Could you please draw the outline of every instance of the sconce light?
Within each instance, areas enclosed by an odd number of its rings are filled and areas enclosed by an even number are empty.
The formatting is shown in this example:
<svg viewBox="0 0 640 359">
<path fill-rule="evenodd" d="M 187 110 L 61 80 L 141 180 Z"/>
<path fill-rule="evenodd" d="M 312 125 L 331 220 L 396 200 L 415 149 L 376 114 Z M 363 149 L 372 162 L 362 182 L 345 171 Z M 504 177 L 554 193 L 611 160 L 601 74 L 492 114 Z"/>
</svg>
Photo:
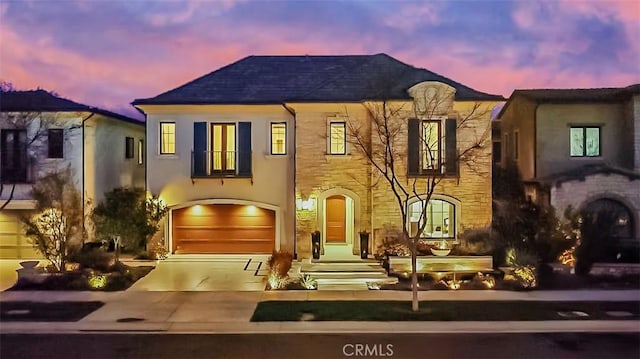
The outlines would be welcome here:
<svg viewBox="0 0 640 359">
<path fill-rule="evenodd" d="M 315 206 L 315 198 L 310 198 L 306 200 L 300 199 L 296 199 L 296 206 L 297 210 L 313 210 Z"/>
</svg>

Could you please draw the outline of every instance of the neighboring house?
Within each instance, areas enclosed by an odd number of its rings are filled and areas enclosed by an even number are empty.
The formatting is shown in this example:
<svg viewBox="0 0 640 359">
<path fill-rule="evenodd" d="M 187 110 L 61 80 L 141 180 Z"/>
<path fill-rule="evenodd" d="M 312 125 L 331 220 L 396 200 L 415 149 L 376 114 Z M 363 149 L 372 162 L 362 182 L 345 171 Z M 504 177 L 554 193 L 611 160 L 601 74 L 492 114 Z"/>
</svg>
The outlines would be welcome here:
<svg viewBox="0 0 640 359">
<path fill-rule="evenodd" d="M 13 91 L 0 93 L 0 177 L 3 187 L 0 196 L 0 206 L 7 204 L 0 213 L 0 258 L 23 258 L 37 256 L 25 236 L 18 219 L 19 215 L 34 209 L 35 203 L 29 194 L 32 186 L 43 174 L 70 167 L 76 185 L 86 203 L 90 200 L 95 203 L 101 200 L 105 192 L 117 187 L 144 187 L 145 172 L 144 167 L 144 123 L 128 117 L 61 98 L 43 90 L 28 91 Z"/>
<path fill-rule="evenodd" d="M 502 164 L 515 163 L 522 174 L 528 197 L 536 203 L 553 205 L 560 216 L 570 204 L 574 209 L 596 210 L 605 209 L 619 213 L 616 231 L 620 239 L 632 241 L 637 244 L 640 237 L 638 226 L 640 219 L 640 83 L 624 88 L 560 89 L 515 90 L 500 113 L 503 149 Z"/>
<path fill-rule="evenodd" d="M 346 120 L 353 120 L 370 129 L 372 105 L 384 99 L 406 104 L 408 110 L 431 89 L 445 89 L 449 95 L 447 106 L 434 118 L 417 118 L 412 110 L 405 113 L 411 132 L 406 138 L 415 148 L 407 149 L 409 176 L 419 176 L 424 169 L 418 139 L 427 124 L 448 134 L 437 150 L 440 156 L 455 154 L 458 147 L 483 134 L 490 128 L 490 111 L 473 127 L 456 134 L 456 120 L 478 101 L 490 110 L 505 98 L 480 92 L 429 71 L 412 67 L 384 54 L 356 56 L 250 56 L 153 98 L 135 100 L 133 104 L 147 115 L 147 190 L 161 198 L 172 209 L 164 230 L 171 253 L 269 253 L 275 249 L 286 250 L 304 258 L 311 255 L 311 232 L 320 230 L 325 257 L 338 252 L 359 253 L 358 232 L 373 232 L 376 243 L 382 241 L 387 226 L 401 226 L 398 208 L 385 183 L 375 183 L 373 168 L 347 140 Z M 482 165 L 487 175 L 481 176 L 463 167 L 450 166 L 428 209 L 434 223 L 429 225 L 429 233 L 438 233 L 437 238 L 455 240 L 465 228 L 487 226 L 491 220 L 490 145 L 483 153 L 489 155 Z M 414 212 L 421 207 L 416 198 L 410 205 Z M 325 251 L 331 247 L 343 251 Z"/>
</svg>

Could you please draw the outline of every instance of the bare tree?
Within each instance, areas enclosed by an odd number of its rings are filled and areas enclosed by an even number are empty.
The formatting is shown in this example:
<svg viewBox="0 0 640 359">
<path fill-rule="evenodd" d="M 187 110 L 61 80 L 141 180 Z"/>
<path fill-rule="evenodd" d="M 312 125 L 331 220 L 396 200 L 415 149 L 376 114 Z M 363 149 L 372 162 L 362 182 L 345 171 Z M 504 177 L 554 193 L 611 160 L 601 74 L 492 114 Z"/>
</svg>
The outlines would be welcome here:
<svg viewBox="0 0 640 359">
<path fill-rule="evenodd" d="M 419 311 L 416 264 L 417 260 L 417 246 L 428 223 L 426 204 L 421 207 L 417 229 L 414 233 L 408 228 L 409 202 L 412 198 L 417 198 L 427 204 L 441 182 L 448 177 L 458 178 L 458 165 L 463 164 L 476 175 L 490 175 L 489 151 L 483 151 L 490 142 L 490 121 L 483 122 L 491 108 L 476 102 L 462 114 L 453 110 L 453 88 L 435 85 L 418 90 L 412 94 L 413 102 L 388 100 L 374 101 L 366 103 L 370 117 L 368 121 L 358 121 L 351 118 L 347 119 L 347 136 L 349 143 L 363 155 L 374 169 L 379 181 L 387 183 L 400 213 L 402 236 L 411 253 L 412 311 Z M 447 137 L 447 132 L 465 133 L 465 138 L 451 134 Z"/>
</svg>

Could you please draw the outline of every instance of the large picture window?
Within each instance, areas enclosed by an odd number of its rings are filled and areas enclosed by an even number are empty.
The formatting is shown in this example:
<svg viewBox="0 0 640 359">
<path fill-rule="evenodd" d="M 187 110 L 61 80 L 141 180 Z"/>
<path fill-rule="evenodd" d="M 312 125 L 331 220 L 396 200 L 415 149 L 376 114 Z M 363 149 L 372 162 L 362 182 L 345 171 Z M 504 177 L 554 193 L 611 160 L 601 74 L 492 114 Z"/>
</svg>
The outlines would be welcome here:
<svg viewBox="0 0 640 359">
<path fill-rule="evenodd" d="M 570 127 L 570 157 L 597 157 L 601 155 L 600 140 L 600 127 Z"/>
<path fill-rule="evenodd" d="M 413 236 L 417 233 L 424 220 L 426 220 L 426 225 L 420 237 L 428 239 L 455 239 L 456 218 L 455 217 L 455 207 L 452 203 L 439 199 L 432 199 L 427 203 L 425 208 L 425 201 L 416 201 L 409 206 L 408 216 L 409 218 L 409 233 Z M 422 214 L 424 208 L 424 218 Z"/>
<path fill-rule="evenodd" d="M 176 132 L 175 123 L 165 122 L 160 123 L 160 154 L 176 154 Z"/>
<path fill-rule="evenodd" d="M 331 122 L 330 125 L 329 151 L 329 154 L 335 155 L 346 154 L 346 122 Z"/>
<path fill-rule="evenodd" d="M 271 123 L 271 155 L 282 155 L 286 154 L 286 123 Z"/>
</svg>

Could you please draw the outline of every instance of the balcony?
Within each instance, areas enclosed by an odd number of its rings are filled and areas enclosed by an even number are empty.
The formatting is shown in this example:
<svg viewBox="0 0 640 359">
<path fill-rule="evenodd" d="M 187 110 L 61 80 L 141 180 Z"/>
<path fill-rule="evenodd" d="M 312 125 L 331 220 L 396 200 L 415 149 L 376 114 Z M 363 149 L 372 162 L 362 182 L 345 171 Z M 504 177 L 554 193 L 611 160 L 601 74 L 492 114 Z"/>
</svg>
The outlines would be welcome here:
<svg viewBox="0 0 640 359">
<path fill-rule="evenodd" d="M 191 178 L 252 178 L 252 167 L 251 163 L 252 157 L 252 152 L 230 151 L 199 151 L 191 153 Z"/>
</svg>

